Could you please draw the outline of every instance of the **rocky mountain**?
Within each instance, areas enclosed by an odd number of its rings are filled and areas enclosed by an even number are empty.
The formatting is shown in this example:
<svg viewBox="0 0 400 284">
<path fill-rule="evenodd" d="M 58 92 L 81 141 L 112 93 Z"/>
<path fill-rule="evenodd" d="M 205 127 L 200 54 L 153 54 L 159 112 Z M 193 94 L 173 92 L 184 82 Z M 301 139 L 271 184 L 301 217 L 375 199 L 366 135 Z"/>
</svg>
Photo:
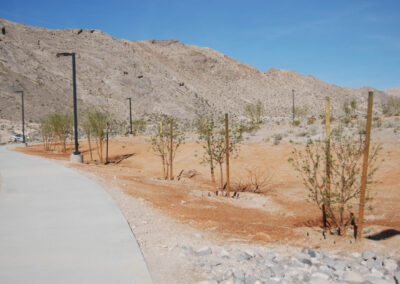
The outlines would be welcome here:
<svg viewBox="0 0 400 284">
<path fill-rule="evenodd" d="M 400 97 L 400 88 L 392 88 L 387 90 L 386 89 L 385 93 L 391 96 L 393 96 Z"/>
<path fill-rule="evenodd" d="M 18 90 L 25 90 L 25 108 L 27 121 L 37 121 L 47 113 L 57 110 L 72 110 L 72 78 L 71 57 L 56 57 L 57 52 L 76 52 L 78 101 L 80 110 L 100 107 L 109 111 L 121 120 L 126 120 L 128 116 L 127 97 L 132 97 L 134 119 L 151 114 L 163 112 L 181 118 L 193 118 L 198 114 L 210 112 L 243 114 L 245 104 L 261 100 L 269 117 L 291 117 L 292 89 L 294 89 L 296 106 L 308 106 L 310 114 L 321 114 L 324 110 L 324 97 L 330 96 L 334 114 L 340 112 L 345 100 L 356 99 L 360 107 L 365 107 L 368 90 L 374 90 L 376 95 L 376 110 L 380 111 L 380 101 L 385 99 L 386 93 L 367 87 L 356 89 L 346 88 L 329 84 L 312 76 L 300 74 L 294 71 L 271 69 L 265 72 L 243 63 L 209 48 L 187 45 L 175 40 L 163 40 L 131 41 L 114 38 L 102 31 L 76 29 L 54 30 L 28 26 L 0 19 L 0 119 L 15 121 L 20 119 L 20 95 L 14 92 Z"/>
</svg>

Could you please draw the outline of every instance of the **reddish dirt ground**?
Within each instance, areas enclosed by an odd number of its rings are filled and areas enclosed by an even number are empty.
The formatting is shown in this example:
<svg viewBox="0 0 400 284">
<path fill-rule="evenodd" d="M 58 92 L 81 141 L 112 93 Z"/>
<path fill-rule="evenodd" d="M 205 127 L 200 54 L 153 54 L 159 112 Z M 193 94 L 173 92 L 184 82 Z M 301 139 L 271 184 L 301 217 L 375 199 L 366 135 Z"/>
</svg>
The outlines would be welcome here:
<svg viewBox="0 0 400 284">
<path fill-rule="evenodd" d="M 307 193 L 296 173 L 287 161 L 293 146 L 285 143 L 276 146 L 264 143 L 246 143 L 241 146 L 239 156 L 231 161 L 231 171 L 232 183 L 246 180 L 246 169 L 257 169 L 271 176 L 269 191 L 263 195 L 255 194 L 242 194 L 238 200 L 215 196 L 216 186 L 210 183 L 208 167 L 200 164 L 202 153 L 202 146 L 196 143 L 186 143 L 179 148 L 174 165 L 176 175 L 182 171 L 195 170 L 199 173 L 196 177 L 170 181 L 161 180 L 162 171 L 160 158 L 153 153 L 145 137 L 128 137 L 111 140 L 109 150 L 111 163 L 107 165 L 89 162 L 90 156 L 86 141 L 79 142 L 86 163 L 72 166 L 82 171 L 93 173 L 106 184 L 119 186 L 125 193 L 148 200 L 155 207 L 178 221 L 205 231 L 213 232 L 217 238 L 256 242 L 276 242 L 294 245 L 329 246 L 327 242 L 323 244 L 320 228 L 320 212 L 314 204 L 305 202 Z M 377 174 L 377 179 L 381 182 L 372 189 L 376 194 L 373 204 L 374 212 L 366 212 L 367 218 L 365 227 L 370 234 L 391 228 L 400 230 L 400 166 L 400 142 L 384 143 L 381 155 L 384 159 Z M 44 151 L 41 145 L 16 148 L 21 152 L 56 159 L 68 160 L 71 150 L 66 154 Z M 335 243 L 344 248 L 349 242 L 348 238 L 329 236 L 329 244 Z M 396 241 L 388 239 L 383 244 L 389 247 L 396 246 Z M 92 155 L 96 160 L 98 156 L 95 149 Z M 216 172 L 217 184 L 219 179 L 219 168 Z"/>
</svg>

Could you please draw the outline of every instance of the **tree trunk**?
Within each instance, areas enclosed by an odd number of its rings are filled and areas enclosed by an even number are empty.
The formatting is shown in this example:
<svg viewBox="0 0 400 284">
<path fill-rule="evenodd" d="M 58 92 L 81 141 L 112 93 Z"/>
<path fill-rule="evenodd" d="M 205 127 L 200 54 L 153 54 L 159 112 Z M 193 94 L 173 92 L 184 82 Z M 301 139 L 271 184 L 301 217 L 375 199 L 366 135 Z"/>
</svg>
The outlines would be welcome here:
<svg viewBox="0 0 400 284">
<path fill-rule="evenodd" d="M 221 190 L 222 190 L 224 186 L 223 181 L 223 172 L 222 163 L 218 164 L 220 165 L 220 186 Z"/>
<path fill-rule="evenodd" d="M 91 161 L 93 161 L 92 147 L 91 146 L 90 133 L 88 136 L 88 143 L 90 155 Z"/>
</svg>

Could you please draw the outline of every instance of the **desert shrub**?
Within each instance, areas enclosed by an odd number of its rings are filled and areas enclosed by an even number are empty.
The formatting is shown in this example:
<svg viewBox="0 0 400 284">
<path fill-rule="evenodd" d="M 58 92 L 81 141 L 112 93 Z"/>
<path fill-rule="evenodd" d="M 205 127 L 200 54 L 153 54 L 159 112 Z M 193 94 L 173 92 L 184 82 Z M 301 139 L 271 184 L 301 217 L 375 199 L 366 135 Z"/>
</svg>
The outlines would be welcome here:
<svg viewBox="0 0 400 284">
<path fill-rule="evenodd" d="M 274 145 L 278 145 L 283 138 L 282 134 L 278 133 L 276 134 L 274 134 L 273 137 L 274 141 L 273 142 Z"/>
<path fill-rule="evenodd" d="M 179 126 L 172 117 L 163 114 L 159 116 L 155 116 L 153 121 L 155 126 L 155 134 L 153 134 L 151 138 L 152 150 L 155 154 L 161 158 L 163 175 L 163 178 L 167 179 L 169 175 L 170 179 L 172 179 L 172 173 L 169 172 L 170 168 L 170 163 L 169 156 L 172 150 L 172 163 L 175 158 L 177 150 L 184 141 L 184 134 L 181 132 L 179 132 Z M 170 129 L 170 124 L 172 120 L 173 133 L 171 134 Z M 172 145 L 171 142 L 171 135 L 172 135 Z"/>
<path fill-rule="evenodd" d="M 360 196 L 361 186 L 362 159 L 364 150 L 364 136 L 360 135 L 356 140 L 351 137 L 346 137 L 342 135 L 336 139 L 332 139 L 330 146 L 330 154 L 327 158 L 327 143 L 314 140 L 307 144 L 304 150 L 294 149 L 289 160 L 293 167 L 300 175 L 305 186 L 309 193 L 307 200 L 317 205 L 321 211 L 324 204 L 328 220 L 331 226 L 336 227 L 339 232 L 345 232 L 346 228 L 350 224 L 352 220 L 345 216 L 349 216 L 353 205 Z M 380 145 L 372 145 L 369 158 L 367 184 L 367 194 L 366 201 L 372 200 L 370 192 L 371 184 L 374 183 L 374 175 L 377 170 L 377 161 L 379 152 L 381 149 Z M 330 178 L 327 180 L 326 169 L 326 162 L 329 158 L 330 168 Z"/>
<path fill-rule="evenodd" d="M 392 116 L 399 115 L 400 113 L 400 97 L 390 96 L 388 96 L 388 98 L 382 105 L 382 109 L 383 113 L 387 116 Z"/>
<path fill-rule="evenodd" d="M 316 120 L 315 116 L 310 116 L 312 117 L 308 117 L 307 122 L 308 125 L 310 125 L 314 124 Z"/>
<path fill-rule="evenodd" d="M 380 117 L 374 117 L 373 116 L 372 127 L 376 128 L 380 128 L 382 125 L 382 118 Z"/>
<path fill-rule="evenodd" d="M 268 192 L 272 189 L 272 185 L 273 171 L 264 171 L 258 168 L 253 168 L 251 169 L 246 169 L 247 175 L 244 179 L 240 179 L 233 184 L 232 189 L 234 191 L 259 193 L 264 194 Z"/>
<path fill-rule="evenodd" d="M 305 106 L 295 107 L 295 117 L 298 118 L 306 118 L 308 114 L 309 111 L 308 106 L 304 105 Z"/>
<path fill-rule="evenodd" d="M 146 121 L 142 119 L 137 119 L 139 120 L 133 120 L 132 123 L 132 129 L 133 135 L 137 135 L 142 134 L 145 132 L 146 128 Z"/>
<path fill-rule="evenodd" d="M 300 126 L 301 123 L 300 120 L 297 120 L 293 121 L 293 126 Z"/>
<path fill-rule="evenodd" d="M 260 100 L 257 100 L 257 102 L 252 104 L 247 104 L 245 107 L 245 114 L 250 121 L 251 124 L 261 124 L 262 122 L 262 117 L 264 112 L 264 108 Z"/>
</svg>

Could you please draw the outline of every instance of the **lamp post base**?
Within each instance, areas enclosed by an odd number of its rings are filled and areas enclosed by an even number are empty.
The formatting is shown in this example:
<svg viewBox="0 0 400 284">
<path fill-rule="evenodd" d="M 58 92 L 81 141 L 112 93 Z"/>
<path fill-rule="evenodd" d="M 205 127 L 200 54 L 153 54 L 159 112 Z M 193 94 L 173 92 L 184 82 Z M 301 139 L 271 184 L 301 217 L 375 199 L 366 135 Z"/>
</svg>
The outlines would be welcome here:
<svg viewBox="0 0 400 284">
<path fill-rule="evenodd" d="M 83 158 L 82 154 L 76 154 L 72 153 L 70 157 L 70 162 L 73 163 L 83 163 Z"/>
</svg>

